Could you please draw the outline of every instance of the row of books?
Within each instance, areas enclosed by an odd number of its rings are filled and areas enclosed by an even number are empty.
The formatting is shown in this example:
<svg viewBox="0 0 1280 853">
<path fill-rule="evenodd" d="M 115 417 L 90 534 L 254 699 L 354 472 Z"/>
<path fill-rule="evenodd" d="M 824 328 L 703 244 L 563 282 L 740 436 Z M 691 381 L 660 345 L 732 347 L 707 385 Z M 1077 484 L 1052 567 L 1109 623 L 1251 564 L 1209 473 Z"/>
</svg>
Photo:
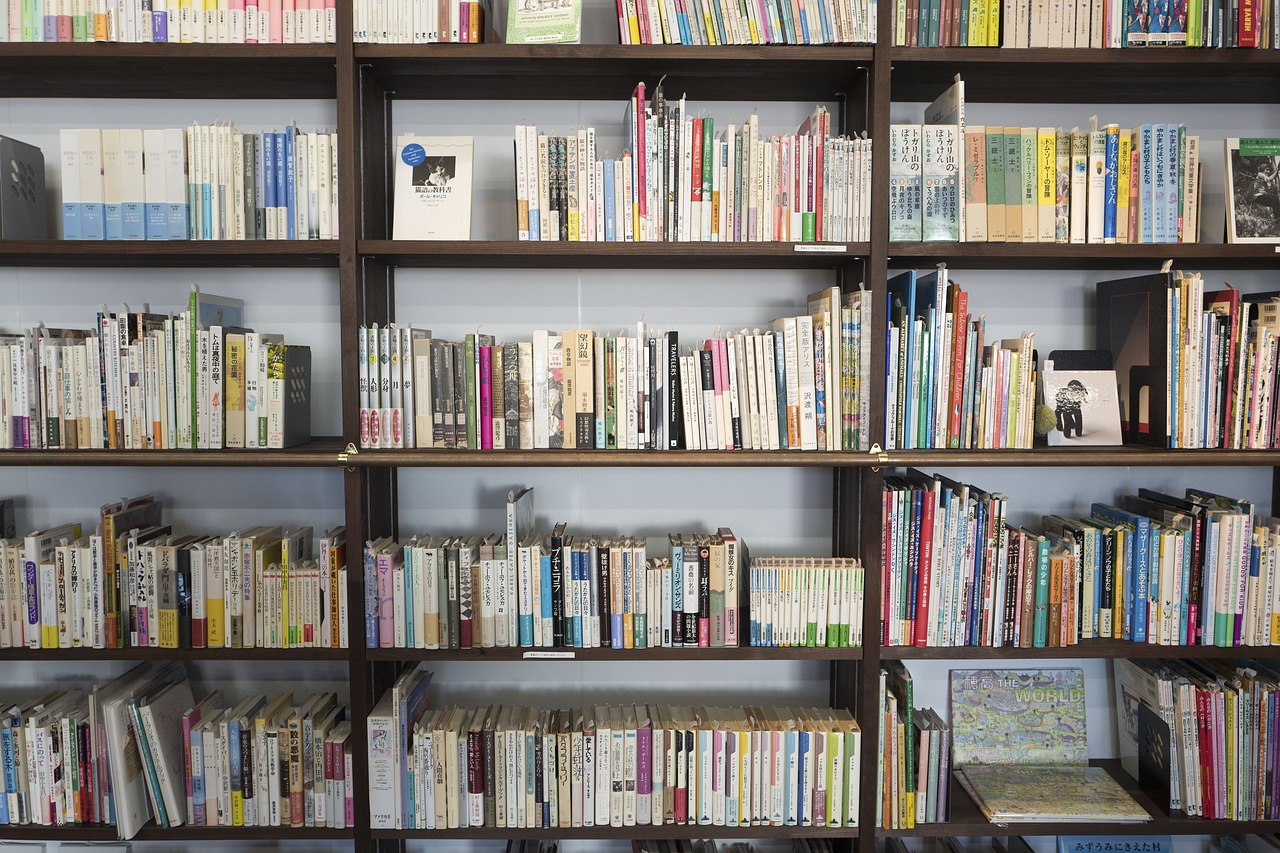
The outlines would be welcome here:
<svg viewBox="0 0 1280 853">
<path fill-rule="evenodd" d="M 63 238 L 90 240 L 166 240 L 331 239 L 337 237 L 337 134 L 325 131 L 305 132 L 290 124 L 284 131 L 242 132 L 226 121 L 207 125 L 162 129 L 64 129 L 60 133 Z"/>
<path fill-rule="evenodd" d="M 877 825 L 884 828 L 909 829 L 919 824 L 945 822 L 949 814 L 951 751 L 951 727 L 933 709 L 914 709 L 914 681 L 902 661 L 884 661 L 879 672 L 879 712 L 881 739 L 881 758 L 878 776 Z"/>
<path fill-rule="evenodd" d="M 886 645 L 1060 647 L 1101 636 L 1157 645 L 1269 646 L 1278 640 L 1274 578 L 1280 521 L 1256 519 L 1252 504 L 1192 488 L 1183 499 L 1143 488 L 1114 505 L 1094 503 L 1086 520 L 1046 515 L 1042 533 L 1009 525 L 1007 499 L 940 476 L 928 477 L 914 471 L 888 482 L 885 492 L 884 600 L 882 638 Z"/>
<path fill-rule="evenodd" d="M 102 306 L 95 330 L 36 328 L 24 333 L 0 334 L 0 375 L 10 379 L 0 384 L 0 404 L 5 414 L 0 434 L 0 447 L 79 450 L 96 449 L 152 449 L 283 448 L 310 440 L 310 347 L 284 343 L 281 335 L 255 332 L 244 327 L 240 301 L 205 295 L 193 289 L 185 312 L 160 314 L 148 310 L 108 312 Z"/>
<path fill-rule="evenodd" d="M 1147 243 L 1199 242 L 1200 137 L 1186 134 L 1185 125 L 1155 123 L 1122 130 L 1118 124 L 1067 131 L 1053 128 L 895 124 L 891 128 L 891 240 L 962 240 L 970 242 Z"/>
<path fill-rule="evenodd" d="M 750 560 L 748 587 L 750 599 L 749 614 L 749 637 L 751 646 L 772 647 L 805 647 L 856 648 L 862 645 L 862 611 L 864 599 L 864 569 L 857 558 L 795 558 L 757 557 Z"/>
<path fill-rule="evenodd" d="M 1254 660 L 1198 661 L 1165 660 L 1129 661 L 1115 660 L 1118 711 L 1134 717 L 1136 740 L 1126 735 L 1122 740 L 1122 761 L 1143 775 L 1166 771 L 1153 785 L 1172 811 L 1195 817 L 1237 820 L 1273 819 L 1280 814 L 1280 800 L 1273 781 L 1277 759 L 1272 709 L 1280 695 L 1280 674 L 1270 662 Z M 1224 731 L 1234 733 L 1234 737 L 1221 738 Z M 1158 767 L 1151 762 L 1162 759 L 1166 762 Z M 1118 704 L 1126 696 L 1130 705 Z"/>
<path fill-rule="evenodd" d="M 172 735 L 178 739 L 186 794 L 164 804 L 167 815 L 177 814 L 192 826 L 301 827 L 345 828 L 354 825 L 354 800 L 352 786 L 351 722 L 336 693 L 317 691 L 304 699 L 286 691 L 273 696 L 253 694 L 235 704 L 216 689 L 197 703 L 193 702 L 168 722 L 182 727 Z"/>
<path fill-rule="evenodd" d="M 744 0 L 736 3 L 723 0 L 637 0 L 619 6 L 618 24 L 621 44 L 681 44 L 704 45 L 735 44 L 871 44 L 875 42 L 877 19 L 877 0 Z"/>
<path fill-rule="evenodd" d="M 1280 305 L 1274 292 L 1245 295 L 1229 285 L 1209 291 L 1200 275 L 1169 269 L 1157 273 L 1097 283 L 1099 345 L 1120 354 L 1122 342 L 1131 339 L 1136 346 L 1118 366 L 1127 440 L 1176 448 L 1267 449 L 1278 443 L 1277 396 L 1273 390 L 1277 368 L 1277 334 L 1280 330 Z M 1133 330 L 1138 323 L 1149 323 L 1147 334 L 1135 336 Z M 1146 407 L 1136 405 L 1143 388 L 1149 388 Z"/>
<path fill-rule="evenodd" d="M 973 315 L 969 308 L 969 294 L 949 279 L 945 263 L 925 276 L 911 270 L 892 276 L 888 282 L 889 310 L 886 361 L 888 377 L 885 402 L 887 448 L 1029 448 L 1033 447 L 1036 380 L 1033 333 L 1024 331 L 1018 338 L 986 343 L 986 315 Z"/>
<path fill-rule="evenodd" d="M 620 159 L 596 159 L 595 128 L 580 129 L 575 135 L 546 135 L 530 125 L 516 125 L 515 146 L 517 231 L 520 240 L 637 241 L 743 241 L 820 242 L 869 240 L 871 160 L 870 140 L 831 135 L 829 112 L 819 106 L 793 134 L 762 137 L 754 114 L 739 126 L 731 123 L 717 135 L 714 117 L 689 115 L 685 97 L 668 103 L 660 81 L 649 100 L 643 82 L 635 88 L 627 108 L 624 149 Z"/>
<path fill-rule="evenodd" d="M 368 721 L 371 826 L 376 829 L 405 828 L 556 827 L 665 825 L 766 826 L 857 826 L 861 733 L 850 712 L 841 709 L 632 705 L 545 709 L 499 705 L 430 709 L 425 706 L 431 674 L 420 666 L 405 673 L 371 711 Z"/>
<path fill-rule="evenodd" d="M 354 43 L 384 43 L 407 44 L 438 43 L 480 43 L 486 41 L 486 19 L 488 3 L 471 0 L 353 0 Z"/>
<path fill-rule="evenodd" d="M 88 4 L 62 0 L 11 0 L 0 5 L 0 42 L 79 42 L 279 44 L 336 42 L 336 0 L 94 0 Z"/>
<path fill-rule="evenodd" d="M 608 336 L 581 329 L 561 333 L 535 329 L 532 340 L 498 344 L 491 335 L 477 334 L 457 343 L 433 338 L 424 330 L 391 327 L 363 329 L 359 337 L 362 447 L 452 447 L 472 449 L 776 449 L 841 450 L 866 449 L 869 437 L 871 293 L 859 290 L 845 295 L 832 288 L 811 294 L 807 314 L 777 319 L 770 331 L 750 330 L 702 341 L 697 349 L 682 348 L 678 332 L 650 333 L 639 323 L 635 335 Z"/>
<path fill-rule="evenodd" d="M 894 0 L 894 46 L 916 47 L 1000 46 L 1002 9 L 1010 6 L 987 0 Z"/>
<path fill-rule="evenodd" d="M 533 527 L 531 489 L 509 495 L 506 534 L 481 537 L 414 537 L 402 543 L 385 538 L 368 543 L 364 552 L 366 643 L 369 648 L 491 648 L 495 647 L 578 648 L 733 647 L 742 642 L 739 627 L 742 581 L 748 560 L 746 546 L 726 527 L 713 534 L 671 534 L 669 557 L 649 559 L 645 538 L 568 534 L 565 523 L 555 525 L 549 536 Z"/>
<path fill-rule="evenodd" d="M 115 522 L 125 519 L 138 526 L 83 536 L 81 524 L 69 523 L 32 532 L 21 539 L 0 540 L 0 647 L 56 648 L 340 648 L 346 646 L 345 532 L 340 526 L 321 535 L 318 548 L 325 565 L 314 559 L 313 528 L 257 527 L 227 536 L 174 534 L 172 525 L 162 524 L 160 502 L 139 498 L 106 513 Z"/>
</svg>

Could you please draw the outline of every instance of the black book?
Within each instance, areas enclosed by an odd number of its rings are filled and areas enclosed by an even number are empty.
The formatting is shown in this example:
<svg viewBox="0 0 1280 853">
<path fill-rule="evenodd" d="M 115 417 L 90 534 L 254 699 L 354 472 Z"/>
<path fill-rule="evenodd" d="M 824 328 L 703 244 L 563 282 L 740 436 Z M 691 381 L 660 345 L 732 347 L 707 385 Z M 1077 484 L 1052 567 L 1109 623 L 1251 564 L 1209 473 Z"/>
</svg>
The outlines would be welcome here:
<svg viewBox="0 0 1280 853">
<path fill-rule="evenodd" d="M 600 628 L 600 648 L 610 648 L 612 644 L 611 603 L 610 588 L 611 580 L 610 549 L 607 541 L 591 545 L 594 556 L 594 565 L 598 581 L 598 609 Z"/>
<path fill-rule="evenodd" d="M 682 449 L 686 447 L 684 432 L 683 398 L 680 379 L 678 332 L 673 330 L 666 333 L 665 339 L 667 350 L 666 402 L 667 430 L 667 449 Z"/>
<path fill-rule="evenodd" d="M 552 644 L 555 648 L 564 646 L 565 636 L 565 615 L 564 597 L 565 593 L 564 576 L 564 549 L 566 542 L 566 523 L 560 522 L 555 525 L 549 539 L 551 571 L 552 613 Z"/>
<path fill-rule="evenodd" d="M 1169 332 L 1166 318 L 1172 275 L 1166 271 L 1129 278 L 1098 282 L 1095 310 L 1096 348 L 1110 352 L 1116 372 L 1119 389 L 1122 433 L 1126 443 L 1169 447 L 1169 408 L 1165 390 L 1168 367 L 1166 353 Z"/>
</svg>

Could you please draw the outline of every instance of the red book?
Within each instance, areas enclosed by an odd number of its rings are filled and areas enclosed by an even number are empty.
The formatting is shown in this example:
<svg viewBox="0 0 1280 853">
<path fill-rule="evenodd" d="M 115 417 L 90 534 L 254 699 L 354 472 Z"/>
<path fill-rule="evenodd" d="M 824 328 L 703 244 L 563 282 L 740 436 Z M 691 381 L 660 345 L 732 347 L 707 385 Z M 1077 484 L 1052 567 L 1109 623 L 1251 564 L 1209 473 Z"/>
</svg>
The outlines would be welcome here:
<svg viewBox="0 0 1280 853">
<path fill-rule="evenodd" d="M 639 219 L 634 223 L 635 233 L 643 240 L 641 221 L 648 218 L 647 189 L 647 171 L 648 151 L 646 143 L 646 95 L 644 82 L 639 82 L 633 94 L 633 106 L 636 138 L 633 149 L 634 153 L 633 162 L 636 173 L 636 184 L 634 188 L 634 196 L 638 203 Z M 649 5 L 643 2 L 638 5 L 641 10 L 641 26 L 645 43 L 653 45 L 654 41 L 650 34 L 650 24 L 647 11 Z"/>
<path fill-rule="evenodd" d="M 488 450 L 493 449 L 493 407 L 492 384 L 492 346 L 479 346 L 480 420 L 479 428 L 480 436 L 480 445 L 482 450 Z"/>
<path fill-rule="evenodd" d="M 688 761 L 686 757 L 686 750 L 692 747 L 693 740 L 690 732 L 678 729 L 674 732 L 677 746 L 676 769 L 676 776 L 671 782 L 674 792 L 674 824 L 681 825 L 687 823 L 688 810 L 687 805 L 688 792 L 687 781 L 687 771 Z"/>
<path fill-rule="evenodd" d="M 968 323 L 968 293 L 954 286 L 952 311 L 953 317 L 953 331 L 952 372 L 950 394 L 947 448 L 961 448 L 964 416 L 964 384 L 968 374 L 965 363 Z"/>
<path fill-rule="evenodd" d="M 891 534 L 895 490 L 887 486 L 882 493 L 882 585 L 883 593 L 881 597 L 882 616 L 881 621 L 881 645 L 889 645 L 889 626 L 891 621 L 889 586 L 892 564 L 894 556 L 892 544 L 893 538 Z"/>
<path fill-rule="evenodd" d="M 710 647 L 710 584 L 709 580 L 710 558 L 710 545 L 699 545 L 698 552 L 699 564 L 698 587 L 698 647 Z"/>
<path fill-rule="evenodd" d="M 918 581 L 914 622 L 914 645 L 921 647 L 928 646 L 929 611 L 931 603 L 930 591 L 933 557 L 933 531 L 935 512 L 937 501 L 937 492 L 932 489 L 921 489 L 921 506 L 919 544 Z"/>
<path fill-rule="evenodd" d="M 483 825 L 484 765 L 483 739 L 481 729 L 477 726 L 467 732 L 467 767 L 468 817 L 470 827 Z M 477 823 L 477 816 L 481 819 Z"/>
<path fill-rule="evenodd" d="M 698 203 L 702 201 L 702 178 L 703 120 L 695 117 L 692 121 L 692 130 L 689 150 L 691 159 L 690 198 L 693 203 Z M 701 234 L 701 220 L 700 216 L 691 211 L 690 216 L 689 231 L 690 235 Z"/>
<path fill-rule="evenodd" d="M 1239 7 L 1238 32 L 1238 47 L 1247 48 L 1253 48 L 1258 47 L 1258 27 L 1257 23 L 1258 11 L 1257 0 L 1240 0 Z M 61 15 L 58 22 L 61 26 Z M 60 35 L 59 40 L 63 40 Z"/>
</svg>

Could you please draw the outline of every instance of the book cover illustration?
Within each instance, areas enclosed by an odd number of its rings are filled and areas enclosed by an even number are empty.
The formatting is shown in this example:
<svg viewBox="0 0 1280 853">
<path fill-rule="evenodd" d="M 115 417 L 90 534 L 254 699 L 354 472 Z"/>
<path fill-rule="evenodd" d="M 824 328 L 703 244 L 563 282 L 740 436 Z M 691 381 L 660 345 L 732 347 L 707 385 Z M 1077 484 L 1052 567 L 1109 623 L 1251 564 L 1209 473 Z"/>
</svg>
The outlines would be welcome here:
<svg viewBox="0 0 1280 853">
<path fill-rule="evenodd" d="M 1267 243 L 1280 242 L 1280 138 L 1231 138 L 1225 139 L 1228 243 Z"/>
<path fill-rule="evenodd" d="M 1005 669 L 955 670 L 951 671 L 950 694 L 954 765 L 961 767 L 972 764 L 1081 765 L 1087 764 L 1084 679 L 1081 668 L 1019 670 Z"/>
<path fill-rule="evenodd" d="M 1106 445 L 1115 447 L 1123 443 L 1122 438 L 1116 374 L 1114 370 L 1056 370 L 1046 369 L 1043 374 L 1044 404 L 1055 411 L 1055 428 L 1048 433 L 1048 446 Z"/>
<path fill-rule="evenodd" d="M 421 137 L 402 134 L 396 144 L 395 197 L 393 239 L 424 240 L 469 240 L 471 235 L 471 201 L 474 139 L 470 137 Z"/>
<path fill-rule="evenodd" d="M 509 44 L 578 44 L 581 39 L 581 27 L 582 5 L 580 0 L 509 0 L 505 42 Z"/>
<path fill-rule="evenodd" d="M 1096 822 L 1132 823 L 1149 821 L 1151 817 L 1104 768 L 1087 766 L 1036 765 L 1002 766 L 970 765 L 957 772 L 959 780 L 989 820 L 996 823 L 1031 822 L 1091 823 Z"/>
</svg>

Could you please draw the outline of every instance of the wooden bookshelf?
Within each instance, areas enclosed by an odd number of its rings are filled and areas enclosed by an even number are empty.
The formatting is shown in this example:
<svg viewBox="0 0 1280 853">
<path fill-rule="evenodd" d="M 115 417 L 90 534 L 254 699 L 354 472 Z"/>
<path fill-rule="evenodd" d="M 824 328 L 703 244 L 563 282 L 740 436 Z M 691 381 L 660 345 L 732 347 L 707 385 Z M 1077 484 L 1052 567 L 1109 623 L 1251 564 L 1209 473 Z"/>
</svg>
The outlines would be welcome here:
<svg viewBox="0 0 1280 853">
<path fill-rule="evenodd" d="M 280 649 L 270 648 L 226 649 L 218 648 L 184 648 L 174 649 L 152 648 L 98 649 L 86 648 L 49 649 L 5 648 L 0 650 L 0 661 L 116 661 L 177 660 L 200 661 L 320 661 L 347 662 L 350 653 L 345 649 L 307 648 Z"/>
<path fill-rule="evenodd" d="M 1280 646 L 1241 646 L 1237 647 L 1197 646 L 1171 646 L 1132 642 L 1112 639 L 1091 639 L 1065 647 L 1041 648 L 1000 647 L 996 648 L 967 646 L 947 647 L 881 646 L 878 651 L 880 659 L 917 660 L 1006 661 L 1053 659 L 1142 659 L 1217 660 L 1237 658 L 1257 658 L 1271 660 L 1280 658 Z"/>
<path fill-rule="evenodd" d="M 1003 269 L 1060 270 L 1065 268 L 1099 270 L 1156 270 L 1169 258 L 1180 268 L 1247 269 L 1265 270 L 1274 268 L 1280 260 L 1275 247 L 1270 245 L 1206 243 L 1097 245 L 1035 243 L 890 243 L 890 267 L 929 267 L 941 262 L 958 269 Z"/>
<path fill-rule="evenodd" d="M 20 449 L 0 450 L 0 466 L 30 465 L 37 466 L 166 467 L 332 467 L 346 464 L 346 446 L 340 439 L 332 437 L 316 437 L 306 444 L 280 450 L 188 450 L 26 450 Z"/>
<path fill-rule="evenodd" d="M 668 661 L 693 664 L 731 660 L 837 660 L 850 661 L 862 659 L 862 648 L 749 647 L 733 648 L 659 648 L 637 649 L 587 648 L 495 648 L 434 650 L 395 648 L 367 649 L 366 656 L 371 661 L 391 661 L 448 660 L 481 662 L 490 661 L 525 661 L 533 667 L 542 662 L 585 661 L 631 662 Z"/>
<path fill-rule="evenodd" d="M 0 265 L 15 267 L 73 267 L 93 269 L 106 267 L 231 268 L 273 268 L 336 267 L 338 263 L 338 241 L 112 241 L 0 240 Z"/>
</svg>

